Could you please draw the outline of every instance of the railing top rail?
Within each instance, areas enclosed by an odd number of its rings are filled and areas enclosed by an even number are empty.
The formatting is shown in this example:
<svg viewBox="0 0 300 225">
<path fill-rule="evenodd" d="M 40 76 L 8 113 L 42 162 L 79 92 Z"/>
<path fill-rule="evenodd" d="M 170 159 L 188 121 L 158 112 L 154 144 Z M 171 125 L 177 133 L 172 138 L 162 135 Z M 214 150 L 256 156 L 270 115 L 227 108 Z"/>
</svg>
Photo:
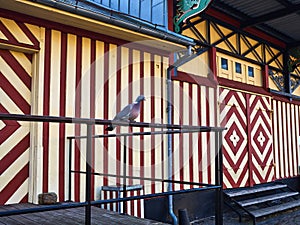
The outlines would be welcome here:
<svg viewBox="0 0 300 225">
<path fill-rule="evenodd" d="M 38 122 L 43 122 L 64 123 L 83 124 L 96 125 L 110 125 L 112 122 L 112 120 L 97 119 L 69 117 L 44 116 L 37 115 L 15 114 L 0 113 L 0 120 L 15 120 L 19 121 Z M 200 132 L 208 132 L 213 131 L 217 132 L 225 130 L 227 128 L 220 127 L 198 126 L 183 125 L 165 124 L 151 123 L 137 122 L 133 122 L 113 121 L 113 124 L 119 126 L 139 127 L 150 128 L 172 129 L 189 130 L 197 130 Z"/>
</svg>

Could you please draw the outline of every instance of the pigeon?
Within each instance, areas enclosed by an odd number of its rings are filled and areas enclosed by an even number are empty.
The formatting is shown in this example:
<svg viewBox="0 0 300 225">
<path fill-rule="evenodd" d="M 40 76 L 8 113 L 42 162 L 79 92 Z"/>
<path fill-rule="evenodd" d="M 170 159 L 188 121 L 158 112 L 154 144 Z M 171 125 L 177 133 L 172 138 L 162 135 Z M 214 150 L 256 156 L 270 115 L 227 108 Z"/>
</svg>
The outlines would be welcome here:
<svg viewBox="0 0 300 225">
<path fill-rule="evenodd" d="M 141 101 L 145 101 L 146 99 L 143 94 L 137 97 L 137 99 L 133 103 L 126 106 L 118 113 L 116 115 L 112 121 L 112 125 L 111 123 L 105 130 L 110 131 L 114 130 L 115 126 L 113 124 L 114 121 L 125 121 L 134 122 L 135 119 L 139 116 L 140 112 L 140 103 Z"/>
</svg>

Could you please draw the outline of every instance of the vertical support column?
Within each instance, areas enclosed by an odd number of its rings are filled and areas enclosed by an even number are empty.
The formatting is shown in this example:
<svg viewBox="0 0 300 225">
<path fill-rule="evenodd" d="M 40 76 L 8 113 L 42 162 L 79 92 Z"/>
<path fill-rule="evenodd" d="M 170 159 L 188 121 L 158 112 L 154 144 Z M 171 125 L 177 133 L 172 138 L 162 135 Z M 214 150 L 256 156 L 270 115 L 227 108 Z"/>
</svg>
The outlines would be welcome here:
<svg viewBox="0 0 300 225">
<path fill-rule="evenodd" d="M 73 139 L 71 137 L 69 140 L 69 163 L 68 167 L 69 165 L 68 172 L 68 201 L 71 201 L 72 195 L 71 197 L 72 185 L 71 173 L 72 163 L 72 147 L 73 149 L 72 143 Z"/>
<path fill-rule="evenodd" d="M 253 173 L 253 165 L 252 160 L 253 150 L 251 142 L 251 133 L 252 127 L 251 129 L 250 113 L 251 115 L 250 108 L 250 94 L 246 94 L 245 96 L 246 102 L 246 110 L 247 126 L 246 131 L 247 129 L 247 141 L 248 159 L 249 177 L 249 185 L 251 188 L 254 184 Z"/>
<path fill-rule="evenodd" d="M 269 87 L 269 67 L 268 65 L 264 65 L 262 69 L 263 69 L 262 72 L 263 70 L 262 74 L 263 84 L 263 88 L 268 91 Z"/>
<path fill-rule="evenodd" d="M 127 196 L 126 186 L 127 180 L 126 182 L 127 166 L 127 137 L 125 134 L 124 139 L 124 147 L 123 152 L 124 150 L 123 155 L 124 153 L 123 162 L 123 198 L 126 198 Z M 123 201 L 123 214 L 126 214 L 127 212 L 127 201 Z"/>
<path fill-rule="evenodd" d="M 91 174 L 92 168 L 91 170 L 92 154 L 92 124 L 87 124 L 87 135 L 86 154 L 86 202 L 87 204 L 85 210 L 85 225 L 90 225 L 91 223 Z"/>
<path fill-rule="evenodd" d="M 288 65 L 289 55 L 287 51 L 285 51 L 283 55 L 283 70 L 284 80 L 284 84 L 285 92 L 289 94 L 291 94 L 291 93 L 290 74 L 288 67 Z"/>
<path fill-rule="evenodd" d="M 215 224 L 218 225 L 223 225 L 223 164 L 222 145 L 222 132 L 218 131 L 220 132 L 215 132 L 215 146 L 216 150 L 215 165 L 215 184 L 219 186 L 221 187 L 217 190 L 216 188 L 215 213 Z"/>
<path fill-rule="evenodd" d="M 217 63 L 216 59 L 217 61 L 216 49 L 215 47 L 211 47 L 209 51 L 209 63 L 211 72 L 210 76 L 211 76 L 210 78 L 217 83 L 218 83 L 217 76 Z"/>
</svg>

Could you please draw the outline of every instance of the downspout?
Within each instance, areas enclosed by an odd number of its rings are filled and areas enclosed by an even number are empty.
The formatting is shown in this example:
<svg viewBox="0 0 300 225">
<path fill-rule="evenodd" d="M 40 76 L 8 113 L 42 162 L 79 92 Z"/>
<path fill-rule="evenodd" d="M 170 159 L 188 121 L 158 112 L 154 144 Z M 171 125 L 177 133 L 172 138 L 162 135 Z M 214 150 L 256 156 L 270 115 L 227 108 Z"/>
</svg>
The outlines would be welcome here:
<svg viewBox="0 0 300 225">
<path fill-rule="evenodd" d="M 172 116 L 173 108 L 171 100 L 172 102 L 172 85 L 171 72 L 174 68 L 175 73 L 178 67 L 192 60 L 204 52 L 208 50 L 208 48 L 204 48 L 200 50 L 193 54 L 192 50 L 192 46 L 187 47 L 187 54 L 183 57 L 175 62 L 167 68 L 167 78 L 166 82 L 167 94 L 167 124 L 172 124 Z M 172 180 L 173 172 L 172 146 L 172 134 L 168 134 L 167 138 L 167 142 L 168 164 L 168 181 Z M 174 212 L 173 205 L 173 196 L 169 194 L 168 199 L 168 212 L 172 219 L 172 223 L 173 225 L 177 225 L 178 224 L 178 220 Z M 168 189 L 167 187 L 168 192 L 173 191 L 172 183 L 168 182 Z"/>
<path fill-rule="evenodd" d="M 171 65 L 167 69 L 167 119 L 167 124 L 172 124 L 172 105 L 171 101 L 172 97 L 172 87 L 171 72 L 175 67 Z M 168 134 L 167 136 L 167 140 L 168 166 L 168 181 L 172 180 L 173 170 L 172 150 L 172 134 Z M 176 225 L 177 225 L 178 221 L 173 209 L 173 196 L 169 194 L 168 199 L 168 212 L 172 219 L 173 223 L 171 224 Z M 168 187 L 167 189 L 169 193 L 173 190 L 171 182 L 168 182 Z M 170 130 L 172 129 L 167 129 Z"/>
</svg>

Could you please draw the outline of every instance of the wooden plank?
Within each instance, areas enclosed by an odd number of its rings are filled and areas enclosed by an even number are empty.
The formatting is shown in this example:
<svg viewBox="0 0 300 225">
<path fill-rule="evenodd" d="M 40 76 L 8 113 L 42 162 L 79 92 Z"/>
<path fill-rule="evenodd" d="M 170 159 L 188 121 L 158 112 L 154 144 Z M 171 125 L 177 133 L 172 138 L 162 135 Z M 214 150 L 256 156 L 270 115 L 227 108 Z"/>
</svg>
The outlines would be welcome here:
<svg viewBox="0 0 300 225">
<path fill-rule="evenodd" d="M 256 210 L 252 211 L 250 211 L 251 214 L 256 217 L 256 218 L 261 217 L 272 214 L 283 211 L 297 207 L 299 207 L 300 205 L 300 200 L 297 200 L 290 202 L 273 206 Z"/>
<path fill-rule="evenodd" d="M 11 225 L 24 225 L 31 224 L 35 225 L 40 224 L 47 225 L 62 224 L 66 225 L 83 224 L 85 223 L 85 207 L 79 208 L 74 208 L 35 213 L 25 214 L 0 218 L 0 224 Z M 113 225 L 133 225 L 131 224 L 140 225 L 149 225 L 153 224 L 158 225 L 164 225 L 164 223 L 149 220 L 125 215 L 121 215 L 115 212 L 110 211 L 96 207 L 92 207 L 92 225 L 104 225 L 108 224 Z M 10 206 L 4 206 L 0 207 L 0 210 L 21 209 L 32 208 L 37 207 L 37 205 L 29 204 L 17 204 Z"/>
<path fill-rule="evenodd" d="M 260 186 L 249 188 L 236 189 L 226 190 L 224 192 L 227 196 L 232 197 L 236 197 L 245 195 L 258 193 L 261 192 L 274 190 L 284 188 L 288 186 L 285 184 L 273 184 L 275 185 L 261 186 Z"/>
<path fill-rule="evenodd" d="M 34 225 L 38 225 L 41 223 L 37 223 L 33 221 L 27 216 L 25 214 L 23 215 L 17 215 L 13 216 L 3 217 L 0 218 L 0 222 L 1 222 L 7 225 L 11 224 L 18 225 L 25 225 L 30 224 Z M 16 204 L 12 204 L 14 205 L 6 205 L 1 207 L 0 210 L 6 211 L 19 209 Z"/>
<path fill-rule="evenodd" d="M 270 201 L 277 200 L 285 198 L 294 196 L 298 194 L 298 192 L 285 192 L 281 193 L 270 195 L 265 196 L 256 198 L 246 199 L 248 200 L 237 201 L 237 203 L 244 207 L 257 204 L 264 203 Z"/>
</svg>

